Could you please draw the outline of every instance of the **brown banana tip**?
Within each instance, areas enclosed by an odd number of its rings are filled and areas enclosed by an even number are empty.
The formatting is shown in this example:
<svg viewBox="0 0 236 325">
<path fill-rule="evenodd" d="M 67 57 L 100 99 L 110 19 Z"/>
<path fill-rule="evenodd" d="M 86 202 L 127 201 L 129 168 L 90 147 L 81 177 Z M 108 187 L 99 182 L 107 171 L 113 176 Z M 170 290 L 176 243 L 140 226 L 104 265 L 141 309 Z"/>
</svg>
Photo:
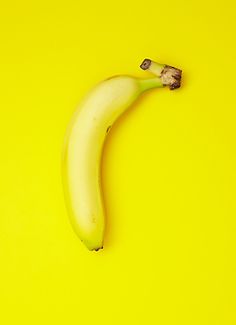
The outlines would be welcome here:
<svg viewBox="0 0 236 325">
<path fill-rule="evenodd" d="M 161 79 L 163 83 L 163 85 L 169 86 L 169 89 L 172 90 L 179 88 L 181 85 L 182 70 L 178 69 L 168 65 L 165 65 L 165 66 L 162 72 L 161 73 Z"/>
<path fill-rule="evenodd" d="M 150 67 L 151 63 L 151 60 L 149 59 L 144 59 L 144 60 L 140 66 L 141 69 L 146 70 Z"/>
<path fill-rule="evenodd" d="M 103 246 L 100 247 L 93 250 L 96 251 L 96 252 L 100 250 L 101 249 L 103 249 Z"/>
</svg>

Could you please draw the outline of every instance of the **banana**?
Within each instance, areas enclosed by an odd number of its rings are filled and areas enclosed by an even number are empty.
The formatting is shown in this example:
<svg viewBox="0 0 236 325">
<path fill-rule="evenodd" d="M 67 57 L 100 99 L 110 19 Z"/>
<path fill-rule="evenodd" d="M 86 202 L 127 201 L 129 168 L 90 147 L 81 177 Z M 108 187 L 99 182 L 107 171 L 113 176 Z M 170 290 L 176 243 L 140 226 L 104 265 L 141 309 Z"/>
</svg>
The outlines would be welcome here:
<svg viewBox="0 0 236 325">
<path fill-rule="evenodd" d="M 100 166 L 104 142 L 110 128 L 121 114 L 125 112 L 130 105 L 145 91 L 154 88 L 159 88 L 168 85 L 171 90 L 180 87 L 181 75 L 181 70 L 146 59 L 145 59 L 140 67 L 144 70 L 148 70 L 153 73 L 157 77 L 149 79 L 139 79 L 129 76 L 116 76 L 103 81 L 93 88 L 83 100 L 74 114 L 66 133 L 63 154 L 63 161 L 62 165 L 63 173 L 63 184 L 66 203 L 71 221 L 76 233 L 89 250 L 98 250 L 103 248 L 103 244 L 105 225 L 105 212 L 101 184 Z"/>
</svg>

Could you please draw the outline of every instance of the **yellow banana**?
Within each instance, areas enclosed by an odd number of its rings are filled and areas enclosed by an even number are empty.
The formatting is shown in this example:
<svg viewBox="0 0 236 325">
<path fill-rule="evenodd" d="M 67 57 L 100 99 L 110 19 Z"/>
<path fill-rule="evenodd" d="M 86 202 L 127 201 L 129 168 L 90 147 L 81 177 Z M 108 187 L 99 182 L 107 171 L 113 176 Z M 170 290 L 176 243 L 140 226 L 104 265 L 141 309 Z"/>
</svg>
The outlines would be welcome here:
<svg viewBox="0 0 236 325">
<path fill-rule="evenodd" d="M 81 241 L 86 245 L 89 250 L 98 250 L 103 247 L 103 243 L 105 224 L 105 216 L 100 177 L 100 165 L 103 147 L 106 136 L 110 128 L 116 120 L 137 98 L 142 93 L 148 89 L 162 87 L 167 85 L 172 89 L 180 87 L 181 74 L 181 70 L 165 65 L 159 64 L 148 59 L 145 59 L 140 67 L 153 73 L 157 77 L 149 79 L 139 79 L 128 76 L 116 76 L 101 82 L 92 90 L 87 95 L 77 109 L 72 119 L 67 131 L 63 153 L 63 181 L 66 203 L 72 224 Z"/>
</svg>

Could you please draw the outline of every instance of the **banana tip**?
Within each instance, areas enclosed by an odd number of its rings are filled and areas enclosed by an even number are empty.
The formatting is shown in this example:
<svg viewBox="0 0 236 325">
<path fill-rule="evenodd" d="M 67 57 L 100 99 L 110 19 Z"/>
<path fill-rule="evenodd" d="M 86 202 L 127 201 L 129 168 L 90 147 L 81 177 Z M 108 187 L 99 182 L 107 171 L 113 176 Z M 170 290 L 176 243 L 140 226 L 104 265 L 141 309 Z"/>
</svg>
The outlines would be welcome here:
<svg viewBox="0 0 236 325">
<path fill-rule="evenodd" d="M 169 86 L 169 89 L 172 90 L 179 88 L 181 85 L 182 70 L 176 68 L 168 65 L 165 65 L 165 66 L 161 73 L 161 77 L 163 84 L 164 85 Z"/>
<path fill-rule="evenodd" d="M 164 86 L 169 86 L 169 89 L 172 90 L 179 88 L 181 85 L 182 70 L 179 69 L 168 65 L 163 65 L 146 58 L 147 59 L 144 59 L 140 66 L 140 68 L 144 70 L 148 70 L 160 78 L 163 85 Z"/>
<path fill-rule="evenodd" d="M 141 69 L 146 70 L 150 67 L 152 61 L 149 59 L 144 59 L 140 66 Z"/>
<path fill-rule="evenodd" d="M 103 247 L 102 245 L 101 247 L 95 248 L 94 247 L 93 251 L 97 251 L 96 252 L 104 248 Z"/>
</svg>

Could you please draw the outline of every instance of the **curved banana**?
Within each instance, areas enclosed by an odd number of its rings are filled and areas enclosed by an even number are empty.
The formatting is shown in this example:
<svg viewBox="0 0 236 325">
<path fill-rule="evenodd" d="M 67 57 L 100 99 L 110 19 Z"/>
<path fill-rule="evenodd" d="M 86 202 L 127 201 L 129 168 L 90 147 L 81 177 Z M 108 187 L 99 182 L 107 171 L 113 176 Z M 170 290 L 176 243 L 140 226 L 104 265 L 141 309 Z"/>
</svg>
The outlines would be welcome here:
<svg viewBox="0 0 236 325">
<path fill-rule="evenodd" d="M 168 85 L 171 89 L 180 88 L 181 70 L 168 66 L 156 63 L 146 58 L 141 65 L 142 69 L 152 71 L 157 77 L 150 79 L 138 79 L 128 76 L 116 76 L 99 83 L 84 99 L 76 111 L 68 128 L 65 140 L 65 144 L 63 154 L 63 180 L 66 202 L 71 220 L 74 228 L 81 240 L 86 245 L 89 250 L 98 250 L 103 247 L 103 241 L 105 225 L 105 216 L 100 177 L 100 165 L 103 147 L 106 136 L 110 128 L 116 120 L 137 98 L 142 93 L 148 89 L 161 87 Z"/>
</svg>

